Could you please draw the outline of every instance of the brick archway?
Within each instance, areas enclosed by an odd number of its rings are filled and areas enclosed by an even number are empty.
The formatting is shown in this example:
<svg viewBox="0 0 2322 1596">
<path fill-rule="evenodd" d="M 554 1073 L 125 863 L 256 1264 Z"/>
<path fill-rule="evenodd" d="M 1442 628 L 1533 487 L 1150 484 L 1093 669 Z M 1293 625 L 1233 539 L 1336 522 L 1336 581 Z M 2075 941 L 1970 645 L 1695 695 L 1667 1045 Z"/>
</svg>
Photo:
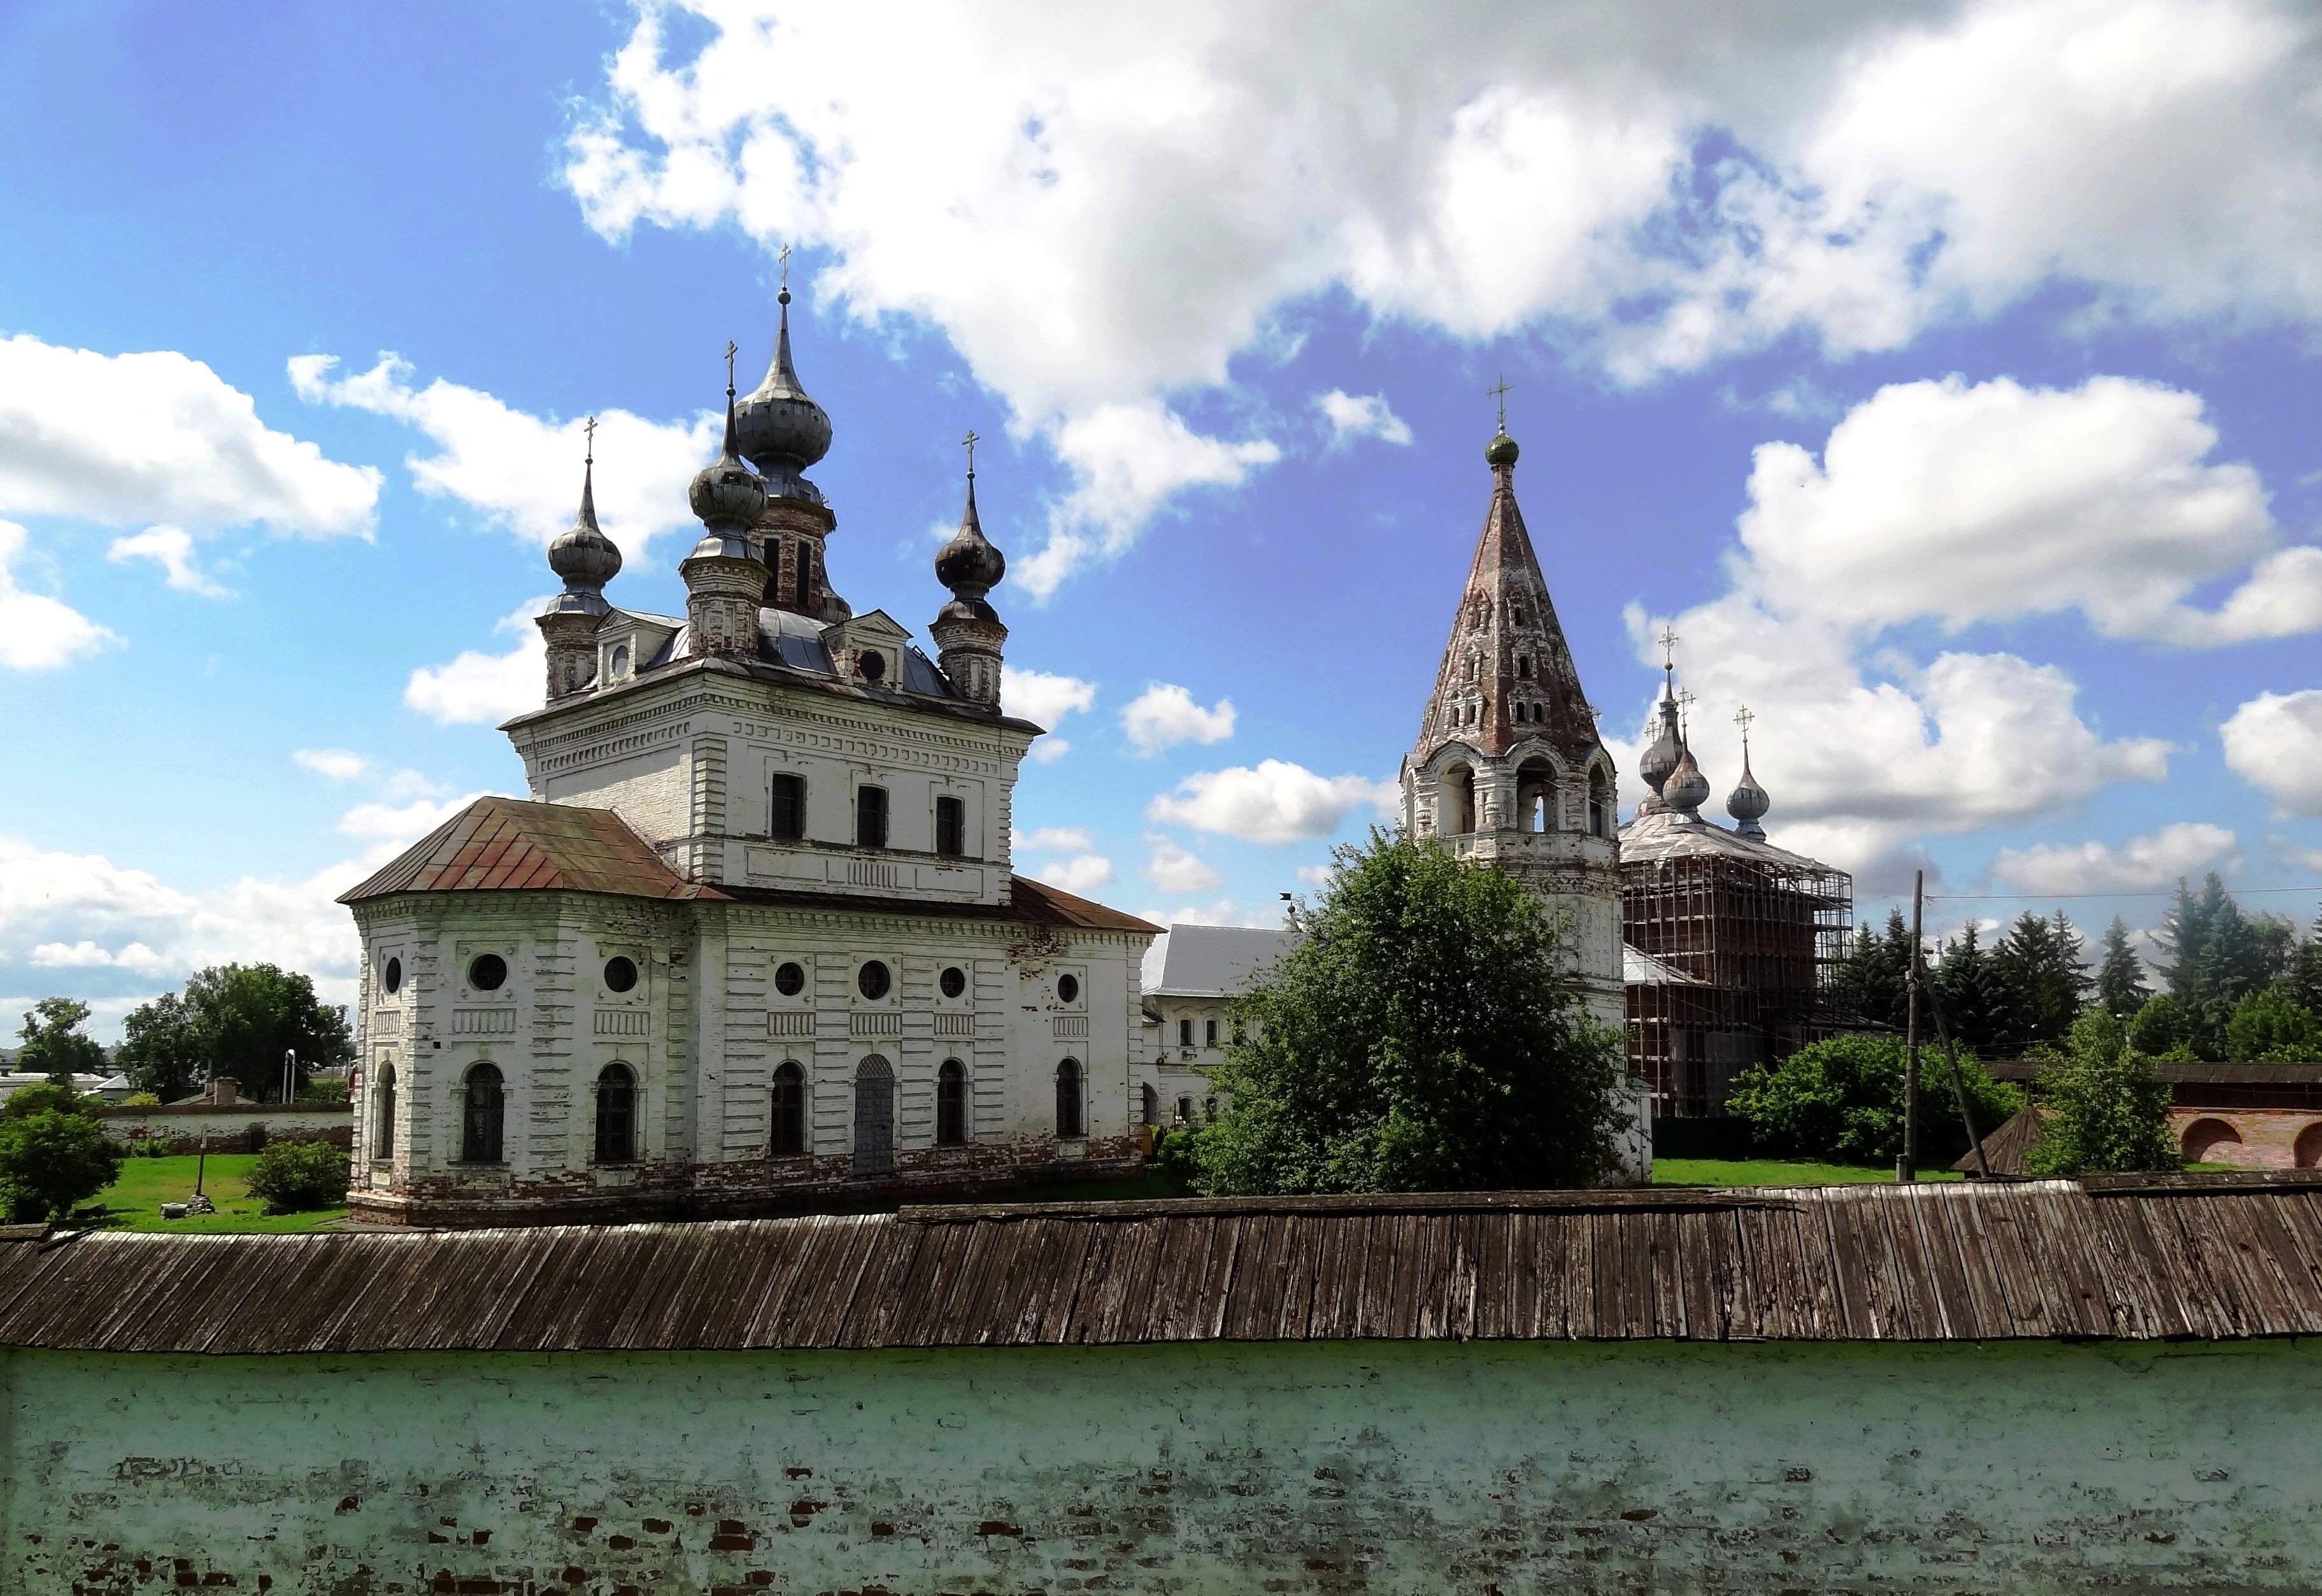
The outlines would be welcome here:
<svg viewBox="0 0 2322 1596">
<path fill-rule="evenodd" d="M 2322 1120 L 2317 1120 L 2302 1129 L 2296 1139 L 2293 1154 L 2296 1167 L 2305 1169 L 2322 1167 Z"/>
<path fill-rule="evenodd" d="M 2208 1156 L 2214 1149 L 2226 1145 L 2240 1146 L 2242 1138 L 2237 1129 L 2226 1120 L 2215 1117 L 2203 1117 L 2188 1126 L 2182 1135 L 2180 1145 L 2183 1154 L 2189 1163 L 2214 1162 Z"/>
</svg>

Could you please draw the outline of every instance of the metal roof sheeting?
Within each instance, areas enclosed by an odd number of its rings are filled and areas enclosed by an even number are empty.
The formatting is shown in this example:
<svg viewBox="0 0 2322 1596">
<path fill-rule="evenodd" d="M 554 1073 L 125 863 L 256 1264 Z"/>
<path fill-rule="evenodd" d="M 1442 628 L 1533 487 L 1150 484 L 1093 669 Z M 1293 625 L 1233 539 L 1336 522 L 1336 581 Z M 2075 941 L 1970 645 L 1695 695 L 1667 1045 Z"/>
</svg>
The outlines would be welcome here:
<svg viewBox="0 0 2322 1596">
<path fill-rule="evenodd" d="M 489 797 L 478 799 L 393 862 L 339 898 L 346 905 L 403 891 L 578 890 L 667 899 L 718 895 L 683 880 L 612 810 Z"/>
<path fill-rule="evenodd" d="M 201 1354 L 841 1348 L 1387 1339 L 1950 1340 L 2239 1338 L 2322 1333 L 2322 1181 L 2302 1175 L 1769 1190 L 1449 1195 L 920 1208 L 883 1216 L 465 1232 L 178 1236 L 105 1233 L 0 1243 L 0 1346 Z"/>
<path fill-rule="evenodd" d="M 1153 996 L 1226 998 L 1246 992 L 1301 940 L 1295 932 L 1251 928 L 1198 926 L 1180 923 L 1170 926 L 1159 980 Z"/>
</svg>

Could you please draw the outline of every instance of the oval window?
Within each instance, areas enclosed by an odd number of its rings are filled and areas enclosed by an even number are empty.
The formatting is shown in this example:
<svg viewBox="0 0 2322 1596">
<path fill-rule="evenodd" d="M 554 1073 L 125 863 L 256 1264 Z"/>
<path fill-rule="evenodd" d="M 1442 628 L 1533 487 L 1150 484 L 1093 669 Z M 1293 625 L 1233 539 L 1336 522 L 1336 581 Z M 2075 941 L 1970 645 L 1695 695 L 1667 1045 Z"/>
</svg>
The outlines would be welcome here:
<svg viewBox="0 0 2322 1596">
<path fill-rule="evenodd" d="M 390 957 L 387 962 L 382 973 L 382 984 L 385 991 L 391 996 L 398 992 L 402 980 L 402 969 L 399 957 Z"/>
<path fill-rule="evenodd" d="M 498 990 L 505 982 L 507 975 L 507 965 L 500 955 L 486 953 L 472 960 L 468 969 L 468 984 L 476 990 L 488 991 Z"/>
<path fill-rule="evenodd" d="M 1068 1004 L 1075 1002 L 1080 995 L 1081 984 L 1077 977 L 1067 972 L 1060 977 L 1057 983 L 1057 991 L 1060 1000 Z"/>
<path fill-rule="evenodd" d="M 891 984 L 891 976 L 888 966 L 877 961 L 871 961 L 863 965 L 858 972 L 858 990 L 865 999 L 878 1000 L 887 995 Z"/>
<path fill-rule="evenodd" d="M 874 682 L 882 680 L 886 667 L 883 656 L 874 652 L 865 651 L 858 656 L 858 668 L 864 679 Z"/>
<path fill-rule="evenodd" d="M 795 997 L 804 989 L 805 978 L 803 969 L 798 962 L 785 962 L 778 967 L 774 978 L 775 988 L 783 996 Z"/>
<path fill-rule="evenodd" d="M 603 974 L 604 983 L 608 989 L 616 993 L 626 993 L 637 985 L 639 972 L 635 962 L 625 956 L 617 956 L 606 962 Z"/>
<path fill-rule="evenodd" d="M 617 645 L 613 651 L 610 661 L 610 673 L 613 679 L 620 679 L 627 674 L 631 657 L 627 645 Z"/>
<path fill-rule="evenodd" d="M 946 998 L 957 999 L 964 992 L 966 980 L 964 971 L 956 966 L 944 969 L 939 979 L 940 990 Z"/>
</svg>

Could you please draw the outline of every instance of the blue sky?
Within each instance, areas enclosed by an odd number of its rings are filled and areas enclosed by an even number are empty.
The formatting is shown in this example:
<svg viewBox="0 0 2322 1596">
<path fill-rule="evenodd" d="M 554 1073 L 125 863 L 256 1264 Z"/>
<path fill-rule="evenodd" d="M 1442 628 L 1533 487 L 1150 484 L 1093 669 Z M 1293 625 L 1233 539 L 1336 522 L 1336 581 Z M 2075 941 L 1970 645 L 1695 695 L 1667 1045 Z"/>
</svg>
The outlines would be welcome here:
<svg viewBox="0 0 2322 1596">
<path fill-rule="evenodd" d="M 837 431 L 818 479 L 840 516 L 830 568 L 846 597 L 922 630 L 942 597 L 928 561 L 959 507 L 960 434 L 976 429 L 984 526 L 1010 555 L 1010 698 L 1070 746 L 1025 770 L 1019 866 L 1136 912 L 1259 922 L 1368 822 L 1414 731 L 1486 503 L 1491 383 L 1506 373 L 1521 496 L 1586 683 L 1626 765 L 1658 679 L 1650 637 L 1673 619 L 1705 766 L 1721 794 L 1739 772 L 1730 715 L 1750 703 L 1773 839 L 1856 870 L 1869 917 L 1924 864 L 1949 894 L 1939 921 L 2052 907 L 2148 926 L 2177 874 L 2216 868 L 2246 889 L 2322 883 L 2322 447 L 2313 424 L 2322 251 L 2322 50 L 2309 10 L 2247 0 L 1733 8 L 1379 6 L 1358 30 L 1294 5 L 1192 6 L 1158 39 L 1129 10 L 703 5 L 0 6 L 0 1012 L 55 991 L 90 999 L 109 1035 L 127 1007 L 217 959 L 275 958 L 346 994 L 355 944 L 333 895 L 477 792 L 522 790 L 498 720 L 540 692 L 526 608 L 553 588 L 540 549 L 571 515 L 580 417 L 599 413 L 599 500 L 628 559 L 616 602 L 680 610 L 684 481 L 704 456 L 729 336 L 753 379 L 771 339 L 776 248 L 791 244 L 800 369 Z M 2320 893 L 2252 898 L 2306 920 Z"/>
</svg>

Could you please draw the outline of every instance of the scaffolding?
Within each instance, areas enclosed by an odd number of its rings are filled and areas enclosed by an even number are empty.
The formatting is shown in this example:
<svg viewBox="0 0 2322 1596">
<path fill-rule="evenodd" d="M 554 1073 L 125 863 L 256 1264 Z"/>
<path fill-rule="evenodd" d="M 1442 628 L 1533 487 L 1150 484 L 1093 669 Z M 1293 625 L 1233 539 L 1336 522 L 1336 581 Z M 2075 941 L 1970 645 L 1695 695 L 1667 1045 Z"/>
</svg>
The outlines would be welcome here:
<svg viewBox="0 0 2322 1596">
<path fill-rule="evenodd" d="M 1626 987 L 1628 1047 L 1632 1068 L 1648 1079 L 1656 1117 L 1719 1116 L 1734 1075 L 1834 1030 L 1823 1001 L 1832 971 L 1846 952 L 1852 907 L 1851 875 L 1815 862 L 1712 827 L 1694 848 L 1682 837 L 1624 853 L 1622 867 L 1623 935 L 1631 953 Z"/>
</svg>

